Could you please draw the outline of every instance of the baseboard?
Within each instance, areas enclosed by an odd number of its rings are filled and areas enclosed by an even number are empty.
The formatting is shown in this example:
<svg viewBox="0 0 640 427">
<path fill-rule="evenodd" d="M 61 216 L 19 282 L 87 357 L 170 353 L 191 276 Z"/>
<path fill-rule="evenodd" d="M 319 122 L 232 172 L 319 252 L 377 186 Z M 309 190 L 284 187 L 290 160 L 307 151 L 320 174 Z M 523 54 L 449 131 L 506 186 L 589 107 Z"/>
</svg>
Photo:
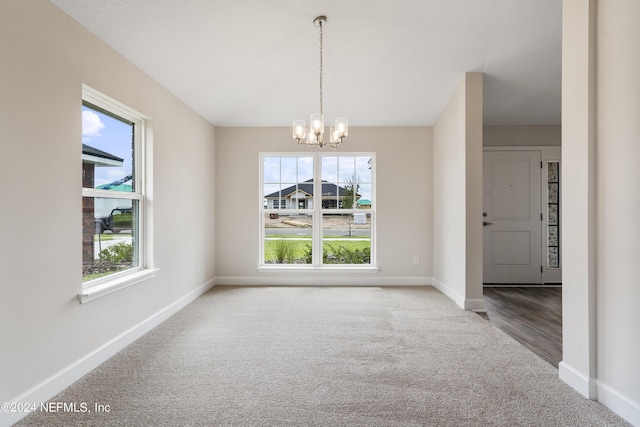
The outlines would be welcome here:
<svg viewBox="0 0 640 427">
<path fill-rule="evenodd" d="M 464 309 L 467 310 L 480 312 L 484 312 L 486 311 L 486 307 L 484 299 L 465 299 L 464 304 Z"/>
<path fill-rule="evenodd" d="M 598 401 L 635 426 L 640 426 L 640 403 L 636 402 L 609 386 L 599 381 L 597 383 L 597 391 Z"/>
<path fill-rule="evenodd" d="M 462 296 L 455 290 L 449 286 L 442 282 L 432 277 L 432 285 L 441 292 L 451 299 L 461 308 L 465 310 L 476 311 L 482 312 L 486 311 L 486 307 L 484 299 L 466 299 Z"/>
<path fill-rule="evenodd" d="M 461 308 L 465 309 L 465 302 L 463 297 L 455 290 L 449 286 L 438 280 L 432 277 L 432 285 L 442 293 L 451 299 Z"/>
<path fill-rule="evenodd" d="M 591 378 L 565 362 L 563 361 L 559 363 L 558 371 L 559 369 L 559 378 L 566 383 L 572 388 L 588 399 L 597 400 L 598 394 L 597 384 L 595 379 Z"/>
<path fill-rule="evenodd" d="M 20 395 L 11 400 L 10 404 L 18 404 L 28 402 L 39 407 L 41 403 L 46 402 L 117 353 L 144 335 L 205 293 L 215 285 L 215 281 L 211 279 L 171 304 L 98 348 Z M 11 426 L 29 413 L 8 413 L 0 412 L 0 426 Z"/>
<path fill-rule="evenodd" d="M 431 277 L 424 276 L 406 277 L 382 277 L 366 274 L 362 276 L 324 274 L 315 276 L 313 275 L 296 275 L 293 271 L 291 275 L 286 275 L 280 274 L 272 276 L 266 274 L 259 276 L 240 276 L 216 277 L 215 283 L 218 285 L 241 286 L 366 286 L 427 286 L 431 285 Z"/>
</svg>

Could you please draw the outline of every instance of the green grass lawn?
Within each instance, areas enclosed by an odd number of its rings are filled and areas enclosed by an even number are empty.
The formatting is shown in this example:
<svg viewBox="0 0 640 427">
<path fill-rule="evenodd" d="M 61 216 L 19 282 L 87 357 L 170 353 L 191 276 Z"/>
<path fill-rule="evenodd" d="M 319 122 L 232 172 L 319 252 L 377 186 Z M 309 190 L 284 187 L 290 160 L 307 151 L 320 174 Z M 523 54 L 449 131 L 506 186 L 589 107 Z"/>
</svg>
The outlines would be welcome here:
<svg viewBox="0 0 640 427">
<path fill-rule="evenodd" d="M 96 242 L 105 242 L 108 240 L 112 240 L 116 238 L 116 236 L 119 236 L 119 234 L 105 233 L 107 234 L 94 234 L 93 237 L 93 241 Z"/>
<path fill-rule="evenodd" d="M 113 272 L 104 272 L 102 273 L 96 273 L 83 276 L 83 280 L 82 278 L 83 283 L 88 281 L 92 280 L 109 275 L 115 273 Z"/>
</svg>

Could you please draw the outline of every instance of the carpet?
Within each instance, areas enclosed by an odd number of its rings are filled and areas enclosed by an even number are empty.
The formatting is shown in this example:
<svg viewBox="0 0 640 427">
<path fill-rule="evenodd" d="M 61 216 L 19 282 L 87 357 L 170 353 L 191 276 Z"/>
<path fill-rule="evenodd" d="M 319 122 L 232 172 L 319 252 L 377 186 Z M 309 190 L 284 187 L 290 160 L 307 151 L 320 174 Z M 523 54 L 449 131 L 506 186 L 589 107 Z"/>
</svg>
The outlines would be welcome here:
<svg viewBox="0 0 640 427">
<path fill-rule="evenodd" d="M 74 413 L 33 413 L 16 425 L 22 426 L 459 426 L 623 426 L 628 424 L 599 403 L 585 399 L 558 379 L 558 371 L 475 313 L 459 309 L 450 299 L 431 287 L 216 287 L 55 397 L 52 402 L 86 403 L 89 411 Z M 109 411 L 95 412 L 95 403 L 101 406 Z"/>
</svg>

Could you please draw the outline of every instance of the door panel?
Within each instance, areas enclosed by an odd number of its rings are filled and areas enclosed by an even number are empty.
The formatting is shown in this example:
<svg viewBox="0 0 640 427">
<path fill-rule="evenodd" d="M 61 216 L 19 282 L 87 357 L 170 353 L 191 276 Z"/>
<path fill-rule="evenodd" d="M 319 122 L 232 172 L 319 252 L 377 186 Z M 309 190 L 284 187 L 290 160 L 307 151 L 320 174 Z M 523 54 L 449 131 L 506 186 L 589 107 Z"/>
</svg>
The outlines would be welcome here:
<svg viewBox="0 0 640 427">
<path fill-rule="evenodd" d="M 493 159 L 492 164 L 493 169 L 491 180 L 492 201 L 491 202 L 492 218 L 498 220 L 518 221 L 519 220 L 526 221 L 530 220 L 531 210 L 530 202 L 531 192 L 530 171 L 528 159 Z"/>
<path fill-rule="evenodd" d="M 531 283 L 542 284 L 541 261 L 541 224 L 540 151 L 486 151 L 484 155 L 483 163 L 484 197 L 484 218 L 483 279 L 485 283 L 511 283 L 516 284 Z"/>
<path fill-rule="evenodd" d="M 492 248 L 493 265 L 497 267 L 520 266 L 528 266 L 531 259 L 530 247 L 531 249 L 531 236 L 529 231 L 494 231 L 491 233 L 492 243 Z"/>
</svg>

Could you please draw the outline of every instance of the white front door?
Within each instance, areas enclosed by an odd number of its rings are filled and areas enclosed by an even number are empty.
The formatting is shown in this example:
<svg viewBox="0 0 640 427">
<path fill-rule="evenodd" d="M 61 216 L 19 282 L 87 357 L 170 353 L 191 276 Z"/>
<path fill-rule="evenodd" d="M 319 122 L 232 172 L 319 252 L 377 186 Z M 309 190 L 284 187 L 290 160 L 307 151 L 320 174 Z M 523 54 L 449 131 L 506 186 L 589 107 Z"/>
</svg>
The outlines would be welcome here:
<svg viewBox="0 0 640 427">
<path fill-rule="evenodd" d="M 483 180 L 484 184 L 483 209 L 483 238 L 483 283 L 542 284 L 541 235 L 542 228 L 541 211 L 541 153 L 537 151 L 485 151 L 483 159 Z"/>
</svg>

